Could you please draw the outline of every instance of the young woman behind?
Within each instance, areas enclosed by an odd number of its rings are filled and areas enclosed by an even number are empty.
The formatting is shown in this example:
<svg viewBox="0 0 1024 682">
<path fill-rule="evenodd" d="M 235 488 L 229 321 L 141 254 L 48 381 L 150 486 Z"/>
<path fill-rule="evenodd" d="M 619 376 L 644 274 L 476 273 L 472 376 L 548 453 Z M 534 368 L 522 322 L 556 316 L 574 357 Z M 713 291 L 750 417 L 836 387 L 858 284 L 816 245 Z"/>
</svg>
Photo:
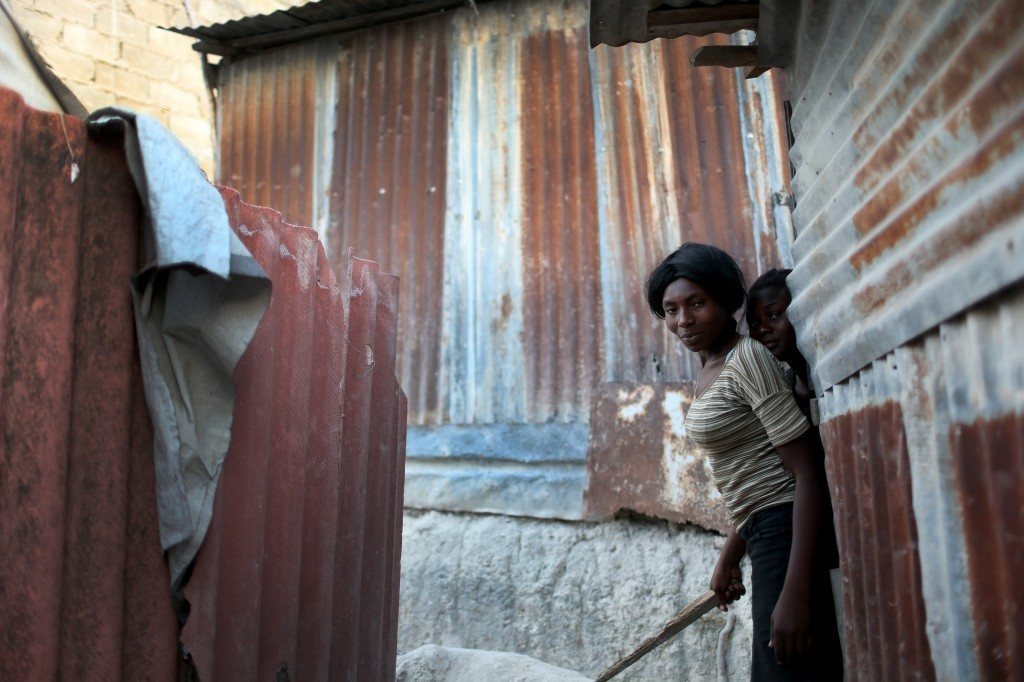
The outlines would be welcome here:
<svg viewBox="0 0 1024 682">
<path fill-rule="evenodd" d="M 738 334 L 735 316 L 745 300 L 743 277 L 733 258 L 714 246 L 686 243 L 663 260 L 649 275 L 644 289 L 650 309 L 701 363 L 695 396 L 685 417 L 686 432 L 708 455 L 714 479 L 727 507 L 734 529 L 729 533 L 710 583 L 723 607 L 744 593 L 739 564 L 745 552 L 751 558 L 754 631 L 751 680 L 837 680 L 843 675 L 836 629 L 827 573 L 819 569 L 816 553 L 822 505 L 822 487 L 813 447 L 806 435 L 810 425 L 796 403 L 779 364 L 764 345 Z"/>
<path fill-rule="evenodd" d="M 745 314 L 750 336 L 767 347 L 778 360 L 788 365 L 787 380 L 792 389 L 798 405 L 807 417 L 811 418 L 810 401 L 813 396 L 813 388 L 809 375 L 807 362 L 797 347 L 794 329 L 788 319 L 787 311 L 792 299 L 786 280 L 792 270 L 772 268 L 760 276 L 751 286 L 748 292 Z M 827 486 L 823 490 L 823 500 L 818 555 L 827 569 L 836 569 L 839 565 L 831 499 Z M 821 481 L 826 481 L 824 465 L 824 450 L 817 427 L 812 424 L 810 431 L 810 438 L 817 454 L 816 463 Z"/>
</svg>

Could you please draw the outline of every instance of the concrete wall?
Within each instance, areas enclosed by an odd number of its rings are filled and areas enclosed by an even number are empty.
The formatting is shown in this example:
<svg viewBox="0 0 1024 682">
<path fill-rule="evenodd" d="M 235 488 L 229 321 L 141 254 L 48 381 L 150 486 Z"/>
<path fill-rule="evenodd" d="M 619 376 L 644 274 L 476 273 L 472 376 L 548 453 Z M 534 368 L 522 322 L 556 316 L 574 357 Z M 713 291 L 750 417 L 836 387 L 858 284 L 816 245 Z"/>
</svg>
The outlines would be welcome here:
<svg viewBox="0 0 1024 682">
<path fill-rule="evenodd" d="M 116 104 L 153 116 L 177 135 L 197 157 L 204 170 L 212 177 L 214 168 L 212 118 L 198 54 L 191 49 L 193 39 L 163 30 L 160 26 L 182 26 L 190 24 L 185 5 L 190 6 L 198 24 L 217 23 L 249 14 L 265 13 L 293 5 L 289 0 L 99 0 L 10 0 L 16 19 L 32 38 L 43 57 L 89 110 Z"/>
<path fill-rule="evenodd" d="M 438 512 L 410 512 L 405 513 L 399 629 L 399 652 L 408 652 L 426 644 L 514 652 L 593 676 L 659 629 L 690 600 L 705 592 L 723 538 L 690 526 L 620 520 L 601 524 Z M 622 679 L 657 679 L 716 680 L 716 648 L 727 615 L 714 611 L 627 671 Z M 744 680 L 749 678 L 750 602 L 743 600 L 736 607 L 736 620 L 725 647 L 730 679 Z"/>
</svg>

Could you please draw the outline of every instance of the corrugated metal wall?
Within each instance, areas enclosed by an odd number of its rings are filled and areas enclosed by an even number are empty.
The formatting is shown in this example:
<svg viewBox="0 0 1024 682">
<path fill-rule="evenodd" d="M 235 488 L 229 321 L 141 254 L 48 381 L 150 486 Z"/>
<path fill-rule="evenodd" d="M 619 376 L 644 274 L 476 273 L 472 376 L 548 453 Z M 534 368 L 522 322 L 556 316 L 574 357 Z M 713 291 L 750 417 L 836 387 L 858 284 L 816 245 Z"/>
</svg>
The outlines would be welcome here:
<svg viewBox="0 0 1024 682">
<path fill-rule="evenodd" d="M 178 626 L 171 604 L 168 572 L 158 536 L 151 426 L 146 408 L 136 350 L 130 280 L 137 267 L 140 205 L 121 150 L 122 142 L 87 138 L 82 120 L 28 109 L 16 93 L 0 88 L 0 299 L 0 601 L 0 678 L 7 680 L 50 679 L 176 679 Z M 73 183 L 70 174 L 73 160 L 82 170 Z"/>
<path fill-rule="evenodd" d="M 806 21 L 826 23 L 828 31 L 804 32 L 791 85 L 793 116 L 797 239 L 794 249 L 798 264 L 792 279 L 799 292 L 791 313 L 810 333 L 801 341 L 825 388 L 840 381 L 878 357 L 1024 275 L 1022 214 L 1024 158 L 1019 152 L 1024 108 L 1024 81 L 1018 75 L 1024 55 L 1024 9 L 1019 2 L 963 2 L 952 0 L 938 3 L 898 2 L 821 3 Z"/>
<path fill-rule="evenodd" d="M 715 242 L 735 252 L 751 277 L 777 260 L 771 193 L 785 189 L 781 163 L 753 151 L 778 148 L 777 140 L 764 141 L 764 111 L 774 127 L 773 102 L 762 84 L 745 84 L 732 70 L 691 70 L 686 61 L 696 41 L 655 41 L 646 45 L 588 51 L 586 36 L 587 4 L 581 1 L 503 0 L 350 35 L 327 39 L 229 63 L 222 71 L 222 180 L 252 186 L 283 173 L 255 162 L 292 138 L 288 112 L 260 106 L 261 91 L 253 85 L 287 68 L 303 71 L 293 80 L 335 95 L 338 104 L 318 103 L 313 128 L 323 135 L 302 162 L 301 176 L 328 166 L 310 201 L 329 200 L 313 211 L 336 268 L 349 245 L 404 278 L 399 347 L 401 379 L 409 394 L 411 425 L 587 422 L 595 382 L 611 380 L 676 380 L 692 378 L 693 370 L 645 310 L 640 285 L 661 255 L 688 238 Z M 244 143 L 228 122 L 255 112 L 261 117 L 244 140 L 251 155 L 229 166 L 229 152 Z"/>
<path fill-rule="evenodd" d="M 181 637 L 202 679 L 385 679 L 393 679 L 395 667 L 406 400 L 394 377 L 398 282 L 372 262 L 351 259 L 339 286 L 314 231 L 285 223 L 278 212 L 243 203 L 234 190 L 222 189 L 231 224 L 274 283 L 271 304 L 235 374 L 238 390 L 231 445 L 222 474 L 209 531 L 184 594 L 193 607 Z"/>
<path fill-rule="evenodd" d="M 314 215 L 314 183 L 318 169 L 306 162 L 315 152 L 315 113 L 318 102 L 315 72 L 316 51 L 298 48 L 286 54 L 259 55 L 252 58 L 255 67 L 242 74 L 249 97 L 239 100 L 237 89 L 222 88 L 217 108 L 219 141 L 217 155 L 219 182 L 235 188 L 255 205 L 272 206 L 294 224 L 312 225 Z M 264 123 L 269 120 L 288 132 L 287 136 L 266 135 Z"/>
<path fill-rule="evenodd" d="M 721 35 L 706 39 L 659 40 L 616 48 L 600 46 L 592 51 L 595 109 L 598 123 L 595 144 L 598 160 L 602 292 L 605 323 L 605 381 L 663 381 L 694 380 L 698 369 L 691 353 L 682 352 L 661 326 L 652 325 L 650 312 L 640 292 L 648 271 L 685 239 L 716 244 L 735 256 L 750 280 L 779 261 L 770 209 L 771 193 L 787 189 L 779 169 L 782 156 L 745 155 L 745 132 L 754 139 L 772 135 L 772 127 L 751 120 L 748 101 L 758 95 L 759 84 L 745 84 L 732 69 L 693 69 L 687 61 L 697 45 L 728 43 Z M 769 189 L 768 175 L 778 176 L 780 185 Z"/>
<path fill-rule="evenodd" d="M 390 25 L 344 38 L 322 49 L 335 72 L 322 75 L 336 80 L 335 100 L 322 102 L 318 114 L 330 121 L 323 144 L 333 148 L 322 194 L 327 200 L 322 212 L 327 244 L 335 265 L 341 262 L 346 248 L 352 248 L 357 255 L 375 258 L 385 271 L 399 273 L 403 280 L 400 326 L 404 333 L 399 343 L 400 365 L 404 368 L 403 383 L 424 419 L 439 413 L 438 372 L 441 351 L 440 344 L 407 342 L 414 339 L 437 339 L 441 322 L 446 185 L 445 178 L 449 76 L 447 68 L 449 43 L 445 17 Z M 245 63 L 244 69 L 258 71 L 259 66 Z"/>
<path fill-rule="evenodd" d="M 837 2 L 809 4 L 801 18 L 799 47 L 789 83 L 793 106 L 796 224 L 793 316 L 802 348 L 814 365 L 822 400 L 829 469 L 841 540 L 847 611 L 848 670 L 856 679 L 1019 679 L 1024 613 L 1017 604 L 1022 548 L 1018 538 L 1024 497 L 1021 387 L 1024 379 L 1019 343 L 1024 312 L 1020 288 L 1010 289 L 1024 274 L 1024 204 L 1023 80 L 1019 76 L 1024 55 L 1024 5 L 1011 1 L 891 2 Z"/>
<path fill-rule="evenodd" d="M 847 621 L 847 654 L 858 679 L 917 678 L 958 679 L 1016 679 L 1020 674 L 1024 615 L 1019 604 L 1024 546 L 1020 539 L 1024 445 L 1021 388 L 1024 384 L 1024 360 L 1019 341 L 1024 330 L 1024 290 L 1020 286 L 947 322 L 934 331 L 898 348 L 823 395 L 823 415 L 830 476 L 842 549 Z"/>
</svg>

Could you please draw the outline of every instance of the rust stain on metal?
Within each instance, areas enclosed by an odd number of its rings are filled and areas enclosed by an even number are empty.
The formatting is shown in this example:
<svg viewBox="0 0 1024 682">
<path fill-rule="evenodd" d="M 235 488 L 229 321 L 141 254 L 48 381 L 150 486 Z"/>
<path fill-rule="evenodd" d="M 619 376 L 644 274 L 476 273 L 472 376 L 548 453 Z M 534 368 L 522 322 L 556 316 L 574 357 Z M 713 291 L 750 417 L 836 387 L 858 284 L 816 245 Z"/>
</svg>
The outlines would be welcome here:
<svg viewBox="0 0 1024 682">
<path fill-rule="evenodd" d="M 905 169 L 854 215 L 854 223 L 861 232 L 867 232 L 888 220 L 888 224 L 881 233 L 862 242 L 851 256 L 851 262 L 856 269 L 862 270 L 895 245 L 909 236 L 929 217 L 971 180 L 979 178 L 1017 152 L 1019 137 L 1024 126 L 1024 116 L 1019 115 L 1002 126 L 996 137 L 982 146 L 929 189 L 925 195 L 911 202 L 908 207 L 894 214 L 893 209 L 905 201 L 907 177 L 927 177 L 933 170 L 933 159 L 939 143 L 935 141 L 926 149 L 915 154 Z M 1012 76 L 1024 70 L 1024 52 L 1021 52 L 978 92 L 974 94 L 971 106 L 945 125 L 950 135 L 955 135 L 964 119 L 972 119 L 996 109 L 1005 109 L 1018 103 L 1024 96 L 1024 82 Z M 976 122 L 971 124 L 972 129 L 979 127 Z"/>
<path fill-rule="evenodd" d="M 982 679 L 1014 679 L 1024 665 L 1024 610 L 1020 605 L 1020 596 L 1024 591 L 1024 573 L 1019 569 L 1024 563 L 1024 542 L 1020 530 L 1024 525 L 1024 485 L 1021 481 L 1022 457 L 1024 450 L 1024 416 L 1012 413 L 993 419 L 979 419 L 971 424 L 952 424 L 949 437 L 963 513 L 964 537 L 967 553 L 980 671 Z"/>
<path fill-rule="evenodd" d="M 218 182 L 232 186 L 257 205 L 272 206 L 296 224 L 312 225 L 313 205 L 313 177 L 316 158 L 315 139 L 315 78 L 316 50 L 306 47 L 258 55 L 224 65 L 222 78 L 237 79 L 245 84 L 245 88 L 223 88 L 219 108 L 220 121 Z"/>
<path fill-rule="evenodd" d="M 897 670 L 902 677 L 928 680 L 936 678 L 925 627 L 920 564 L 911 488 L 907 444 L 899 403 L 889 401 L 843 414 L 824 423 L 821 429 L 840 545 L 846 621 L 846 670 L 856 679 L 887 679 Z"/>
<path fill-rule="evenodd" d="M 133 310 L 128 282 L 137 267 L 140 205 L 124 159 L 121 142 L 87 138 L 82 120 L 29 110 L 15 92 L 0 88 L 0 252 L 0 438 L 3 444 L 0 472 L 0 541 L 5 557 L 0 566 L 0 622 L 0 679 L 176 679 L 178 626 L 171 606 L 168 575 L 157 532 L 152 436 L 136 356 Z M 82 173 L 71 183 L 69 145 Z"/>
<path fill-rule="evenodd" d="M 448 122 L 450 21 L 445 15 L 389 25 L 343 38 L 338 45 L 337 103 L 324 103 L 337 109 L 331 177 L 328 241 L 336 272 L 344 264 L 344 250 L 349 247 L 402 278 L 404 299 L 399 324 L 402 333 L 398 363 L 401 383 L 410 397 L 411 423 L 433 423 L 439 420 L 442 407 L 438 378 L 441 364 L 444 225 L 447 188 L 446 173 Z"/>
<path fill-rule="evenodd" d="M 751 176 L 764 170 L 745 168 L 741 82 L 730 70 L 692 70 L 687 59 L 696 45 L 724 39 L 659 41 L 620 49 L 587 50 L 585 3 L 481 6 L 479 18 L 466 8 L 236 60 L 223 73 L 223 179 L 260 203 L 275 205 L 291 199 L 323 203 L 329 258 L 338 272 L 348 246 L 402 277 L 405 304 L 401 311 L 398 373 L 409 395 L 412 424 L 445 424 L 463 417 L 452 385 L 474 384 L 479 393 L 467 421 L 509 418 L 506 395 L 530 395 L 529 406 L 516 412 L 515 421 L 585 421 L 595 381 L 683 380 L 697 373 L 685 354 L 672 347 L 643 304 L 641 290 L 644 277 L 663 255 L 686 239 L 714 242 L 736 254 L 749 278 L 778 262 L 774 243 L 751 228 L 752 218 L 770 204 L 770 196 L 751 197 Z M 335 83 L 331 101 L 316 100 L 317 118 L 326 136 L 313 152 L 314 165 L 330 159 L 329 177 L 309 195 L 271 187 L 265 200 L 252 191 L 272 181 L 275 172 L 261 156 L 270 138 L 291 139 L 281 111 L 263 115 L 266 97 L 287 68 L 307 72 L 312 62 L 337 65 L 333 76 L 318 71 L 317 94 L 328 79 Z M 505 250 L 500 291 L 473 313 L 489 320 L 467 333 L 474 321 L 460 318 L 442 298 L 445 282 L 462 275 L 461 269 L 491 271 L 484 257 L 452 253 L 474 249 L 445 236 L 445 227 L 475 220 L 482 227 L 473 239 L 498 240 L 497 223 L 514 213 L 514 242 Z M 448 176 L 447 162 L 458 144 L 476 154 L 492 140 L 503 146 L 495 154 L 512 161 L 465 168 L 465 183 Z M 518 340 L 525 367 L 514 386 L 491 366 L 493 348 Z M 564 313 L 586 299 L 588 315 Z M 465 298 L 493 293 L 481 284 Z"/>
<path fill-rule="evenodd" d="M 797 263 L 790 281 L 796 295 L 790 312 L 823 391 L 871 362 L 1021 278 L 1022 268 L 1013 251 L 1024 237 L 1017 219 L 1022 182 L 1019 167 L 1024 87 L 1016 76 L 1024 66 L 1024 8 L 1011 0 L 1001 0 L 979 5 L 946 1 L 935 7 L 901 1 L 884 11 L 877 5 L 830 2 L 810 10 L 828 20 L 829 32 L 803 34 L 789 85 L 797 108 L 792 115 L 796 142 L 791 154 L 796 167 Z M 841 311 L 854 308 L 865 324 L 853 328 Z"/>
<path fill-rule="evenodd" d="M 234 190 L 222 189 L 232 226 L 273 281 L 272 302 L 235 374 L 238 391 L 230 450 L 226 459 L 208 533 L 185 593 L 193 609 L 181 636 L 202 679 L 273 677 L 284 664 L 297 679 L 394 679 L 406 400 L 394 376 L 397 327 L 397 278 L 381 273 L 375 263 L 352 258 L 340 287 L 314 231 L 285 223 L 278 212 L 243 203 Z"/>
<path fill-rule="evenodd" d="M 754 174 L 763 170 L 746 168 L 741 121 L 743 114 L 737 95 L 739 85 L 734 70 L 701 70 L 690 67 L 688 57 L 699 44 L 726 44 L 729 40 L 720 36 L 708 39 L 686 38 L 613 48 L 598 46 L 592 53 L 595 100 L 601 124 L 598 140 L 599 192 L 603 239 L 607 251 L 602 296 L 614 298 L 606 302 L 605 347 L 606 378 L 619 381 L 692 381 L 698 370 L 689 355 L 680 351 L 653 320 L 641 294 L 645 276 L 665 254 L 686 240 L 716 244 L 735 256 L 749 279 L 778 262 L 773 239 L 759 246 L 754 231 L 748 172 Z"/>
<path fill-rule="evenodd" d="M 864 313 L 880 309 L 894 295 L 909 288 L 915 279 L 915 269 L 935 269 L 994 233 L 993 227 L 1011 224 L 1015 217 L 1024 213 L 1024 182 L 1018 184 L 1015 191 L 1003 193 L 991 201 L 978 206 L 977 210 L 960 216 L 954 223 L 954 227 L 942 241 L 937 240 L 920 251 L 915 262 L 899 261 L 886 273 L 881 283 L 864 286 L 854 297 L 854 302 L 860 312 Z"/>
<path fill-rule="evenodd" d="M 550 406 L 546 411 L 557 419 L 571 416 L 577 406 L 589 406 L 592 386 L 601 379 L 603 363 L 600 248 L 597 236 L 597 194 L 591 88 L 586 33 L 582 27 L 564 31 L 548 31 L 526 37 L 521 45 L 521 125 L 523 213 L 523 343 L 526 349 L 526 391 L 531 401 Z"/>
<path fill-rule="evenodd" d="M 694 390 L 693 382 L 651 384 L 605 383 L 597 387 L 591 415 L 591 433 L 587 457 L 588 485 L 585 497 L 586 511 L 589 518 L 606 518 L 623 509 L 673 521 L 694 524 L 724 533 L 730 528 L 727 512 L 711 476 L 710 468 L 700 448 L 686 436 L 683 420 Z"/>
</svg>

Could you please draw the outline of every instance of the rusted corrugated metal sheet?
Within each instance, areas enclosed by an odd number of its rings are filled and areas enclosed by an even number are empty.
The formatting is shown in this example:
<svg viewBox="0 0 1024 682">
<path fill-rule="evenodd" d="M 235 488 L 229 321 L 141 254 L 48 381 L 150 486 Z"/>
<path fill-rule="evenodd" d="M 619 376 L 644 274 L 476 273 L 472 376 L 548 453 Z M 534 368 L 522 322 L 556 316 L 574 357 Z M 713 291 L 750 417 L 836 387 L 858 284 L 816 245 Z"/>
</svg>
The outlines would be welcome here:
<svg viewBox="0 0 1024 682">
<path fill-rule="evenodd" d="M 317 169 L 312 161 L 316 150 L 315 112 L 317 103 L 316 50 L 300 47 L 288 51 L 259 55 L 239 64 L 228 67 L 230 76 L 245 83 L 245 89 L 224 88 L 218 104 L 219 147 L 218 160 L 218 181 L 235 188 L 255 204 L 274 207 L 295 224 L 314 225 L 314 182 Z"/>
<path fill-rule="evenodd" d="M 828 2 L 803 6 L 797 53 L 788 83 L 793 104 L 796 267 L 790 281 L 797 294 L 789 313 L 818 379 L 846 586 L 850 668 L 862 680 L 882 676 L 956 679 L 1019 677 L 1023 618 L 1015 603 L 1022 552 L 1011 531 L 1021 526 L 1021 387 L 1024 383 L 1018 340 L 1023 313 L 1020 290 L 1007 290 L 1024 276 L 1024 261 L 1017 254 L 1024 245 L 1024 147 L 1021 124 L 1024 105 L 1020 65 L 1024 57 L 1024 8 L 1018 2 L 940 2 L 926 4 L 894 0 L 886 2 Z"/>
<path fill-rule="evenodd" d="M 687 58 L 699 42 L 689 38 L 616 48 L 600 46 L 593 51 L 598 164 L 599 202 L 606 380 L 643 382 L 693 380 L 696 376 L 696 361 L 654 323 L 642 295 L 643 279 L 662 257 L 685 240 L 716 244 L 735 256 L 749 279 L 777 262 L 769 194 L 751 199 L 750 185 L 779 159 L 750 158 L 754 166 L 747 170 L 741 124 L 745 111 L 739 95 L 746 92 L 737 73 L 719 69 L 694 70 Z M 748 130 L 751 135 L 765 135 L 763 130 Z M 723 43 L 722 37 L 704 43 Z"/>
<path fill-rule="evenodd" d="M 0 544 L 5 558 L 0 564 L 0 676 L 4 679 L 175 679 L 178 627 L 171 605 L 168 573 L 158 538 L 151 430 L 138 367 L 129 281 L 137 266 L 140 205 L 118 141 L 88 139 L 80 119 L 29 110 L 17 94 L 0 88 L 0 299 Z M 82 170 L 73 183 L 70 174 L 73 160 Z"/>
<path fill-rule="evenodd" d="M 645 384 L 603 383 L 596 392 L 592 414 L 587 460 L 588 478 L 585 507 L 590 518 L 607 518 L 624 509 L 676 522 L 689 523 L 726 533 L 731 527 L 725 505 L 713 479 L 709 464 L 701 449 L 687 437 L 683 421 L 695 392 L 694 382 Z"/>
<path fill-rule="evenodd" d="M 559 293 L 559 304 L 597 278 L 585 269 L 594 263 L 595 245 L 583 243 L 582 235 L 594 236 L 592 197 L 585 189 L 593 184 L 592 161 L 585 158 L 589 120 L 589 94 L 585 81 L 585 49 L 577 31 L 583 20 L 578 3 L 499 2 L 456 14 L 452 20 L 451 93 L 448 162 L 448 208 L 445 219 L 444 347 L 441 388 L 448 422 L 468 424 L 584 421 L 593 369 L 583 369 L 600 361 L 593 354 L 594 317 L 562 315 L 549 298 L 561 283 L 570 287 Z M 551 49 L 553 60 L 540 83 L 529 84 L 529 78 L 536 75 L 533 50 Z M 540 157 L 542 145 L 548 151 L 562 147 L 566 153 L 556 161 Z M 550 88 L 569 87 L 577 88 L 575 100 L 563 94 L 556 98 Z M 543 99 L 548 101 L 548 111 L 538 114 Z"/>
<path fill-rule="evenodd" d="M 440 336 L 443 280 L 444 222 L 446 196 L 445 165 L 447 145 L 449 76 L 448 63 L 449 35 L 446 17 L 398 24 L 356 34 L 330 45 L 335 65 L 336 95 L 323 115 L 335 122 L 323 144 L 331 145 L 333 162 L 329 167 L 329 185 L 323 191 L 328 203 L 324 210 L 326 237 L 335 264 L 341 264 L 346 247 L 377 261 L 383 269 L 399 276 L 403 283 L 403 305 L 400 312 L 399 372 L 413 407 L 413 423 L 438 420 L 440 413 L 438 380 L 441 352 Z"/>
<path fill-rule="evenodd" d="M 926 635 L 917 534 L 912 503 L 910 469 L 901 408 L 893 393 L 898 393 L 898 377 L 884 361 L 855 380 L 834 388 L 835 402 L 859 407 L 826 421 L 820 431 L 828 454 L 826 461 L 833 499 L 838 541 L 841 547 L 845 626 L 844 646 L 848 673 L 853 679 L 935 679 L 935 672 Z"/>
<path fill-rule="evenodd" d="M 398 278 L 381 273 L 375 263 L 351 258 L 340 288 L 314 231 L 285 223 L 278 212 L 243 203 L 233 190 L 224 189 L 230 223 L 274 283 L 271 304 L 235 374 L 238 390 L 231 445 L 224 467 L 208 534 L 184 594 L 193 608 L 181 638 L 202 678 L 393 679 L 395 667 L 406 400 L 395 378 Z"/>
<path fill-rule="evenodd" d="M 697 40 L 667 41 L 589 52 L 585 41 L 586 2 L 495 2 L 273 52 L 302 79 L 315 73 L 315 143 L 295 175 L 316 178 L 311 197 L 265 180 L 287 175 L 255 160 L 276 158 L 270 149 L 295 139 L 286 111 L 260 103 L 270 55 L 235 60 L 222 71 L 223 181 L 269 191 L 262 203 L 281 206 L 299 197 L 314 204 L 308 211 L 325 240 L 336 271 L 349 245 L 403 278 L 404 301 L 399 349 L 401 381 L 410 394 L 410 422 L 414 425 L 587 422 L 594 383 L 606 380 L 682 380 L 695 375 L 686 354 L 671 346 L 646 309 L 641 294 L 642 279 L 660 257 L 686 239 L 710 241 L 731 249 L 751 277 L 777 261 L 772 194 L 786 190 L 782 161 L 764 160 L 761 150 L 780 151 L 771 85 L 748 84 L 730 70 L 692 70 L 686 61 Z M 265 112 L 247 128 L 228 126 L 254 109 Z M 227 159 L 244 146 L 247 156 L 234 166 Z"/>
<path fill-rule="evenodd" d="M 519 108 L 521 135 L 522 248 L 524 288 L 521 301 L 523 330 L 539 342 L 524 349 L 526 412 L 530 421 L 553 417 L 557 421 L 585 421 L 593 388 L 601 378 L 603 362 L 603 312 L 596 302 L 601 285 L 600 246 L 595 229 L 598 224 L 596 157 L 593 150 L 594 128 L 590 67 L 587 51 L 587 33 L 577 5 L 567 5 L 545 22 L 549 30 L 524 37 L 519 48 L 521 86 Z M 579 307 L 577 314 L 568 314 L 568 301 Z"/>
<path fill-rule="evenodd" d="M 0 677 L 7 679 L 175 679 L 178 674 L 178 622 L 172 607 L 168 572 L 158 540 L 151 428 L 140 383 L 129 282 L 138 264 L 141 207 L 122 152 L 122 141 L 87 138 L 82 121 L 28 110 L 16 94 L 0 89 L 0 183 L 7 189 L 0 201 L 0 385 L 0 541 L 6 553 L 0 568 L 0 615 L 6 627 L 0 641 Z M 290 676 L 314 679 L 394 678 L 406 405 L 395 378 L 397 278 L 380 273 L 377 264 L 353 259 L 340 290 L 313 231 L 284 224 L 279 213 L 241 203 L 233 190 L 223 190 L 233 227 L 269 274 L 274 286 L 271 307 L 235 374 L 238 390 L 232 437 L 209 532 L 186 590 L 192 611 L 182 639 L 202 679 L 271 677 L 285 669 Z M 73 158 L 82 170 L 73 183 L 69 172 Z"/>
<path fill-rule="evenodd" d="M 589 50 L 586 39 L 587 2 L 498 1 L 275 51 L 281 62 L 314 77 L 313 150 L 294 174 L 314 178 L 309 211 L 338 273 L 349 246 L 403 278 L 398 371 L 409 396 L 416 463 L 411 470 L 413 505 L 453 504 L 456 508 L 521 513 L 503 491 L 528 490 L 537 515 L 579 519 L 583 512 L 585 445 L 566 448 L 590 418 L 594 389 L 601 381 L 683 381 L 696 375 L 685 352 L 674 346 L 643 304 L 642 279 L 663 255 L 687 239 L 711 241 L 732 250 L 750 277 L 778 261 L 773 194 L 787 190 L 772 79 L 749 83 L 727 70 L 692 71 L 686 61 L 697 40 Z M 269 55 L 231 60 L 221 73 L 223 122 L 261 112 L 251 127 L 222 126 L 224 158 L 244 147 L 247 156 L 223 179 L 249 187 L 286 174 L 255 162 L 295 138 L 286 111 L 260 102 Z M 483 456 L 458 444 L 487 441 L 499 425 L 523 426 Z M 303 194 L 272 182 L 262 203 L 281 206 Z"/>
<path fill-rule="evenodd" d="M 1024 6 L 1013 1 L 917 3 L 915 2 L 831 2 L 808 8 L 805 22 L 823 25 L 827 30 L 802 33 L 791 85 L 793 116 L 797 238 L 794 249 L 798 264 L 791 280 L 798 293 L 790 312 L 802 330 L 801 345 L 818 373 L 821 390 L 840 381 L 877 358 L 1024 275 L 1024 261 L 1017 254 L 1024 246 L 1024 166 L 1021 140 L 1024 82 L 1017 76 L 1024 61 Z"/>
<path fill-rule="evenodd" d="M 1024 428 L 1019 388 L 1024 384 L 1024 358 L 1018 341 L 1024 330 L 1024 289 L 1019 287 L 940 326 L 937 330 L 897 349 L 848 380 L 827 390 L 822 400 L 823 433 L 841 550 L 846 612 L 846 656 L 855 679 L 1015 679 L 1022 667 L 1020 642 L 1024 631 L 1024 613 L 1018 603 L 1024 547 L 1018 536 L 1024 492 L 1020 464 L 1024 459 Z"/>
</svg>

